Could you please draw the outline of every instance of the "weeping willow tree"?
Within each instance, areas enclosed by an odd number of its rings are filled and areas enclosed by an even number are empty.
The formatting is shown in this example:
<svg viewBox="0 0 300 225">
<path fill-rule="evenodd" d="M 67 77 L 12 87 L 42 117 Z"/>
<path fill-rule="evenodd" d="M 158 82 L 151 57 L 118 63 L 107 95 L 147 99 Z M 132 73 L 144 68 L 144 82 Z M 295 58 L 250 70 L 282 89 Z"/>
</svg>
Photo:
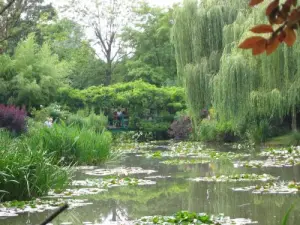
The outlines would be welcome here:
<svg viewBox="0 0 300 225">
<path fill-rule="evenodd" d="M 178 76 L 186 91 L 187 101 L 193 118 L 196 125 L 200 117 L 200 113 L 202 109 L 210 107 L 212 103 L 212 83 L 214 76 L 219 72 L 220 61 L 224 48 L 224 44 L 223 29 L 225 25 L 232 24 L 236 19 L 239 11 L 247 8 L 247 1 L 225 0 L 226 1 L 210 0 L 185 0 L 182 7 L 177 10 L 175 14 L 175 23 L 172 32 L 177 64 Z"/>
<path fill-rule="evenodd" d="M 255 120 L 258 122 L 263 119 L 280 119 L 287 115 L 292 115 L 292 129 L 296 131 L 296 112 L 297 106 L 300 102 L 300 70 L 299 57 L 300 45 L 298 43 L 291 48 L 286 46 L 282 46 L 274 53 L 270 56 L 265 55 L 254 58 L 249 54 L 237 49 L 238 43 L 250 34 L 247 30 L 255 24 L 260 23 L 266 23 L 263 10 L 255 10 L 246 15 L 239 15 L 234 23 L 226 26 L 223 30 L 224 51 L 221 60 L 220 69 L 218 75 L 214 77 L 213 86 L 213 98 L 214 106 L 220 118 L 224 120 L 233 119 L 237 124 L 251 120 Z"/>
<path fill-rule="evenodd" d="M 296 131 L 296 116 L 300 101 L 300 58 L 298 57 L 300 49 L 300 42 L 296 43 L 293 47 L 281 46 L 270 56 L 262 55 L 254 58 L 251 53 L 237 48 L 239 44 L 248 37 L 254 35 L 248 30 L 255 25 L 267 23 L 265 16 L 264 7 L 253 10 L 249 9 L 247 5 L 248 1 L 241 1 L 229 0 L 220 2 L 216 0 L 185 0 L 182 7 L 176 11 L 173 34 L 179 78 L 186 90 L 187 101 L 195 126 L 200 118 L 200 113 L 203 108 L 213 107 L 219 121 L 233 121 L 233 126 L 238 130 L 242 125 L 249 129 L 251 122 L 258 126 L 262 121 L 281 120 L 287 115 L 292 117 L 292 129 Z"/>
</svg>

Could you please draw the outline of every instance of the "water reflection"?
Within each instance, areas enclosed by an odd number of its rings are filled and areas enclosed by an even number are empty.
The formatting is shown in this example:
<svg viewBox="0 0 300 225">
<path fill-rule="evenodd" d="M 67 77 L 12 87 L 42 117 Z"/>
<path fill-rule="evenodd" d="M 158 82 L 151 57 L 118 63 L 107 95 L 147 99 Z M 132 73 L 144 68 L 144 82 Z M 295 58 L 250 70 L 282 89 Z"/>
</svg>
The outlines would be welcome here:
<svg viewBox="0 0 300 225">
<path fill-rule="evenodd" d="M 253 194 L 249 192 L 235 192 L 230 189 L 233 187 L 241 187 L 255 184 L 255 182 L 218 183 L 198 182 L 192 182 L 185 179 L 195 177 L 221 175 L 219 174 L 229 175 L 233 173 L 266 173 L 276 176 L 280 176 L 280 180 L 300 180 L 300 167 L 282 168 L 261 168 L 257 169 L 245 168 L 234 168 L 233 163 L 227 159 L 216 160 L 208 164 L 171 166 L 159 163 L 160 159 L 148 159 L 131 155 L 119 164 L 126 166 L 142 167 L 144 169 L 153 169 L 159 172 L 153 175 L 173 176 L 171 178 L 161 179 L 157 179 L 157 184 L 152 186 L 118 187 L 110 189 L 108 192 L 83 197 L 94 204 L 73 209 L 66 212 L 59 216 L 52 224 L 58 225 L 64 222 L 69 222 L 73 224 L 83 224 L 83 222 L 91 222 L 95 224 L 106 224 L 111 221 L 120 221 L 133 220 L 145 216 L 158 215 L 169 215 L 181 210 L 185 210 L 218 214 L 223 213 L 233 218 L 249 218 L 258 222 L 262 225 L 275 225 L 280 224 L 281 219 L 292 203 L 296 202 L 300 202 L 300 195 L 281 195 Z M 13 224 L 18 225 L 30 224 L 35 225 L 43 221 L 52 212 L 42 212 L 44 213 L 24 214 L 18 217 L 0 220 L 0 225 L 9 225 Z M 290 224 L 295 225 L 299 224 L 300 218 L 300 204 L 297 204 L 290 218 Z M 77 175 L 82 179 L 88 177 L 82 173 Z M 141 178 L 148 176 L 144 174 L 136 175 Z"/>
</svg>

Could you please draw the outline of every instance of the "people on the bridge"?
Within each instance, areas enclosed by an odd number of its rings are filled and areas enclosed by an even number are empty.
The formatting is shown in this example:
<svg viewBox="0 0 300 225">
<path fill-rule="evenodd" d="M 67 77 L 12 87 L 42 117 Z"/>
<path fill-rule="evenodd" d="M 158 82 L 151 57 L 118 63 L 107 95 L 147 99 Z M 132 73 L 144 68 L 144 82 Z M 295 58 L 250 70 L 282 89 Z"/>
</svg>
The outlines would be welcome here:
<svg viewBox="0 0 300 225">
<path fill-rule="evenodd" d="M 117 115 L 118 125 L 121 126 L 122 118 L 123 114 L 120 108 L 119 108 L 117 112 Z"/>
<path fill-rule="evenodd" d="M 52 117 L 48 117 L 44 124 L 48 127 L 51 128 L 53 124 L 53 118 Z"/>
</svg>

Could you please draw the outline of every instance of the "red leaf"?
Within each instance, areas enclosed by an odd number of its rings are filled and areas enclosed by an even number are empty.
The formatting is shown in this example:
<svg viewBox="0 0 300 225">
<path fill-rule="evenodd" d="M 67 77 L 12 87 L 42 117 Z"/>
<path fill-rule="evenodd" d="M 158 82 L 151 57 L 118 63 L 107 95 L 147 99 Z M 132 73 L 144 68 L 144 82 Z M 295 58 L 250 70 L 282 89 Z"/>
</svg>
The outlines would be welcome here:
<svg viewBox="0 0 300 225">
<path fill-rule="evenodd" d="M 251 7 L 256 5 L 264 1 L 265 0 L 250 0 L 249 6 L 251 6 Z"/>
<path fill-rule="evenodd" d="M 242 42 L 239 46 L 239 48 L 245 49 L 249 49 L 254 47 L 258 42 L 263 40 L 266 41 L 266 39 L 262 37 L 258 36 L 255 36 L 248 38 Z"/>
<path fill-rule="evenodd" d="M 284 41 L 288 46 L 292 46 L 296 40 L 296 34 L 294 30 L 287 27 L 285 30 L 285 34 L 286 34 Z"/>
<path fill-rule="evenodd" d="M 286 34 L 283 30 L 278 36 L 278 40 L 281 42 L 283 42 L 286 36 Z"/>
<path fill-rule="evenodd" d="M 297 0 L 292 0 L 292 5 L 295 6 L 297 5 Z"/>
<path fill-rule="evenodd" d="M 274 19 L 273 23 L 279 25 L 277 24 L 281 24 L 285 22 L 285 21 L 282 17 L 278 16 L 278 17 Z"/>
<path fill-rule="evenodd" d="M 266 51 L 267 55 L 269 55 L 275 51 L 278 47 L 280 43 L 279 38 L 280 37 L 276 37 L 272 39 L 271 39 L 267 45 L 266 47 Z"/>
<path fill-rule="evenodd" d="M 296 6 L 297 4 L 297 0 L 286 0 L 285 4 L 289 5 L 292 6 L 290 5 Z"/>
<path fill-rule="evenodd" d="M 275 0 L 271 2 L 268 6 L 266 10 L 266 15 L 269 16 L 275 9 L 279 7 L 279 0 Z"/>
<path fill-rule="evenodd" d="M 288 18 L 288 19 L 290 23 L 294 23 L 300 20 L 300 12 L 296 9 L 294 9 L 290 14 Z"/>
<path fill-rule="evenodd" d="M 273 33 L 273 29 L 271 25 L 261 24 L 263 25 L 258 25 L 252 28 L 251 31 L 255 33 Z"/>
<path fill-rule="evenodd" d="M 265 39 L 258 41 L 253 47 L 252 51 L 252 55 L 255 55 L 253 56 L 258 55 L 264 53 L 266 49 L 267 40 Z"/>
</svg>

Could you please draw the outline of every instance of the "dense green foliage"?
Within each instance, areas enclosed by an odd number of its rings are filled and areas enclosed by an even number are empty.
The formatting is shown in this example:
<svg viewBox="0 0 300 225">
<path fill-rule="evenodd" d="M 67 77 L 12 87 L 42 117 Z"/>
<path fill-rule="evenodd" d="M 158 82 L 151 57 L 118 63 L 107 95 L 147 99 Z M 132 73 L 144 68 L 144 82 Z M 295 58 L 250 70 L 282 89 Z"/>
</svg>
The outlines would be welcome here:
<svg viewBox="0 0 300 225">
<path fill-rule="evenodd" d="M 12 139 L 9 133 L 0 130 L 0 152 L 1 156 L 0 161 L 0 201 L 4 200 L 23 200 L 46 195 L 50 189 L 62 189 L 68 186 L 70 169 L 64 167 L 58 166 L 57 161 L 50 155 L 46 151 L 43 147 L 39 145 L 35 146 L 30 144 L 27 139 Z"/>
<path fill-rule="evenodd" d="M 163 8 L 155 7 L 150 7 L 147 3 L 143 2 L 135 11 L 137 18 L 133 26 L 129 26 L 125 28 L 122 37 L 129 46 L 134 49 L 134 56 L 126 60 L 126 67 L 128 72 L 124 78 L 125 81 L 132 81 L 140 79 L 146 82 L 160 86 L 163 84 L 166 85 L 171 85 L 176 83 L 176 66 L 174 48 L 170 40 L 173 15 L 173 8 L 167 10 Z"/>
<path fill-rule="evenodd" d="M 105 131 L 97 132 L 92 130 L 85 127 L 81 128 L 75 125 L 69 126 L 62 124 L 55 124 L 49 129 L 48 127 L 36 125 L 36 127 L 32 128 L 26 136 L 25 141 L 31 148 L 38 146 L 46 151 L 50 155 L 58 162 L 63 165 L 67 165 L 76 163 L 81 164 L 86 164 L 90 165 L 97 164 L 106 160 L 109 156 L 109 152 L 112 139 L 110 133 Z"/>
<path fill-rule="evenodd" d="M 142 81 L 134 81 L 136 82 L 122 83 L 112 85 L 108 87 L 91 87 L 82 91 L 68 88 L 63 88 L 59 91 L 60 93 L 59 102 L 66 105 L 75 111 L 79 106 L 83 107 L 94 108 L 96 112 L 105 112 L 106 115 L 110 116 L 112 115 L 112 111 L 120 107 L 128 109 L 130 119 L 129 120 L 129 127 L 136 129 L 136 128 L 148 131 L 166 131 L 173 120 L 176 112 L 185 109 L 184 92 L 183 88 L 173 87 L 168 87 L 160 88 Z"/>
<path fill-rule="evenodd" d="M 247 1 L 226 1 L 222 2 L 210 0 L 200 2 L 196 0 L 185 0 L 183 6 L 176 11 L 175 24 L 173 30 L 177 64 L 179 77 L 186 89 L 187 101 L 193 117 L 195 127 L 199 125 L 201 109 L 214 107 L 218 123 L 232 120 L 232 129 L 241 136 L 249 136 L 256 141 L 262 141 L 271 134 L 270 127 L 276 121 L 282 121 L 287 117 L 292 116 L 292 128 L 296 130 L 296 115 L 299 102 L 299 66 L 297 54 L 299 47 L 298 43 L 292 48 L 282 46 L 271 56 L 262 56 L 254 58 L 247 52 L 237 49 L 238 44 L 250 34 L 249 29 L 256 23 L 264 24 L 265 20 L 263 9 L 253 10 L 248 9 Z"/>
<path fill-rule="evenodd" d="M 13 56 L 3 55 L 0 56 L 0 62 L 1 66 L 0 71 L 0 103 L 13 104 L 20 106 L 25 105 L 27 108 L 36 107 L 47 104 L 55 100 L 57 88 L 63 85 L 63 78 L 67 75 L 68 69 L 68 65 L 64 62 L 58 59 L 57 55 L 52 54 L 51 50 L 48 44 L 43 44 L 43 46 L 38 46 L 36 43 L 34 34 L 30 34 L 27 39 L 19 43 Z"/>
</svg>

